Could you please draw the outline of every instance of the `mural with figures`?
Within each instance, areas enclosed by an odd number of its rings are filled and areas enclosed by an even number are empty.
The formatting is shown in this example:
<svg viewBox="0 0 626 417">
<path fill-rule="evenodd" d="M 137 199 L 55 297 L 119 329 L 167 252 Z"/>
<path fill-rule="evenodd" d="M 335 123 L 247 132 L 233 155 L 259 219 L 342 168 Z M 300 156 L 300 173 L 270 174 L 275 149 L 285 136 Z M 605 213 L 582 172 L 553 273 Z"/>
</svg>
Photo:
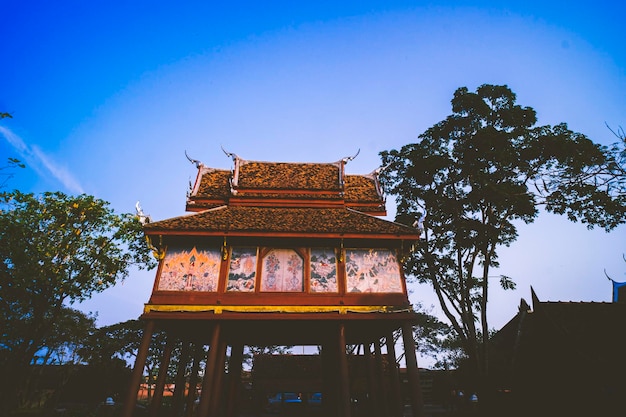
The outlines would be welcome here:
<svg viewBox="0 0 626 417">
<path fill-rule="evenodd" d="M 346 252 L 346 264 L 347 292 L 392 293 L 397 293 L 403 291 L 399 264 L 393 251 L 385 249 L 371 249 L 367 250 L 357 249 L 348 249 Z"/>
<path fill-rule="evenodd" d="M 234 247 L 231 252 L 227 286 L 226 291 L 245 292 L 253 292 L 255 288 L 256 267 L 257 257 L 257 248 L 253 247 Z"/>
<path fill-rule="evenodd" d="M 311 248 L 310 269 L 310 292 L 324 293 L 327 292 L 338 292 L 337 279 L 337 270 L 335 250 L 331 248 Z"/>
<path fill-rule="evenodd" d="M 162 291 L 204 291 L 211 292 L 216 291 L 218 282 L 221 260 L 220 248 L 199 248 L 194 247 L 190 250 L 185 250 L 176 248 L 172 249 L 168 249 L 162 265 L 161 273 L 159 278 L 157 290 Z"/>
<path fill-rule="evenodd" d="M 291 249 L 271 249 L 263 258 L 261 277 L 261 291 L 292 292 L 302 292 L 304 289 L 304 266 L 302 257 L 295 251 Z"/>
</svg>

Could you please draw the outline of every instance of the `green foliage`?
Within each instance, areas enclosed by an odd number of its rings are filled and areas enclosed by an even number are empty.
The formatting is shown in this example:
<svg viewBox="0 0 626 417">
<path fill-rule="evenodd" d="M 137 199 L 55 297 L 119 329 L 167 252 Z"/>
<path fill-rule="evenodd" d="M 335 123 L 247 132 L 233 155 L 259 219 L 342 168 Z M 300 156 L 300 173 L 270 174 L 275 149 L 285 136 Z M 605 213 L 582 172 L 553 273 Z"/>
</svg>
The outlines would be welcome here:
<svg viewBox="0 0 626 417">
<path fill-rule="evenodd" d="M 408 276 L 432 285 L 444 313 L 457 334 L 467 356 L 479 374 L 487 372 L 488 325 L 487 318 L 489 268 L 498 267 L 497 247 L 514 243 L 517 237 L 516 221 L 533 222 L 542 206 L 549 211 L 566 215 L 570 219 L 610 230 L 625 221 L 624 176 L 620 178 L 616 151 L 596 144 L 583 135 L 569 130 L 565 124 L 554 126 L 535 126 L 537 119 L 534 109 L 516 104 L 516 95 L 506 86 L 482 85 L 473 93 L 464 87 L 457 90 L 452 100 L 452 114 L 420 135 L 417 143 L 405 145 L 400 149 L 380 152 L 384 169 L 381 180 L 387 192 L 397 197 L 397 221 L 408 225 L 419 219 L 423 226 L 422 238 L 412 256 L 405 265 Z M 512 289 L 516 285 L 511 278 L 502 276 L 499 281 L 503 289 Z"/>
<path fill-rule="evenodd" d="M 104 364 L 121 360 L 129 364 L 134 363 L 143 337 L 145 322 L 138 320 L 129 320 L 119 323 L 99 328 L 86 339 L 78 353 L 85 361 L 93 365 Z M 166 343 L 166 333 L 162 331 L 154 331 L 147 355 L 144 372 L 150 390 L 158 374 Z M 168 381 L 172 383 L 180 356 L 180 347 L 172 350 L 168 372 Z"/>
<path fill-rule="evenodd" d="M 38 351 L 47 346 L 59 346 L 62 342 L 59 329 L 68 316 L 68 305 L 88 299 L 95 293 L 102 291 L 127 277 L 132 266 L 138 268 L 152 267 L 154 263 L 144 238 L 141 225 L 135 217 L 127 214 L 118 215 L 103 201 L 87 195 L 69 196 L 59 192 L 49 192 L 36 196 L 15 191 L 0 194 L 0 294 L 0 316 L 2 331 L 0 338 L 0 367 L 12 370 L 2 374 L 2 388 L 13 388 Z"/>
<path fill-rule="evenodd" d="M 16 168 L 20 168 L 22 169 L 26 167 L 20 160 L 12 157 L 8 157 L 6 165 L 0 167 L 0 189 L 5 188 L 10 179 L 14 177 L 15 174 L 13 170 Z"/>
<path fill-rule="evenodd" d="M 8 182 L 14 175 L 13 169 L 18 168 L 25 168 L 25 164 L 24 164 L 18 159 L 12 157 L 8 157 L 6 165 L 0 167 L 0 189 L 4 188 Z M 12 118 L 11 114 L 4 112 L 0 112 L 0 119 L 8 118 Z"/>
<path fill-rule="evenodd" d="M 412 307 L 417 314 L 417 321 L 413 328 L 413 333 L 417 349 L 420 354 L 425 357 L 429 357 L 436 360 L 435 368 L 457 367 L 458 357 L 462 354 L 458 345 L 458 339 L 453 331 L 448 324 L 444 323 L 431 313 L 432 309 L 425 309 L 421 303 L 418 303 Z"/>
</svg>

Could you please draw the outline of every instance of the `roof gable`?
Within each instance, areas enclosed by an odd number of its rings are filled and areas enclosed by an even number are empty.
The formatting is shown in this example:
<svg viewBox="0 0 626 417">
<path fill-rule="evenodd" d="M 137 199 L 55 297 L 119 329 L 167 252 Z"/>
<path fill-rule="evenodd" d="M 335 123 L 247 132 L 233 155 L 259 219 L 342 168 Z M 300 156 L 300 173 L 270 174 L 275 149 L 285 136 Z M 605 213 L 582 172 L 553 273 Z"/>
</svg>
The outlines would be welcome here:
<svg viewBox="0 0 626 417">
<path fill-rule="evenodd" d="M 250 161 L 235 156 L 233 171 L 210 168 L 197 162 L 198 172 L 195 184 L 188 195 L 187 204 L 187 211 L 200 211 L 224 205 L 272 206 L 329 207 L 344 206 L 375 215 L 386 215 L 385 201 L 375 172 L 365 175 L 345 175 L 346 159 L 331 163 L 297 163 Z"/>
</svg>

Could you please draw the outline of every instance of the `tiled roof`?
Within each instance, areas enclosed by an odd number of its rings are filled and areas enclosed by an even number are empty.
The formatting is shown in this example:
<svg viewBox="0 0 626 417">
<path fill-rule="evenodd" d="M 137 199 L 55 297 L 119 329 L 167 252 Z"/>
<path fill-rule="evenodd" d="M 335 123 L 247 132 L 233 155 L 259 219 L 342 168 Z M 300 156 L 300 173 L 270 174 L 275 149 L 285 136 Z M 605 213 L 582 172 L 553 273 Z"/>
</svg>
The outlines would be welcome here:
<svg viewBox="0 0 626 417">
<path fill-rule="evenodd" d="M 338 163 L 295 163 L 261 162 L 240 160 L 235 173 L 235 188 L 248 189 L 300 190 L 311 191 L 321 191 L 330 190 L 341 191 L 341 171 Z"/>
<path fill-rule="evenodd" d="M 316 206 L 343 204 L 361 211 L 380 215 L 385 213 L 385 202 L 374 174 L 364 175 L 343 175 L 343 162 L 329 163 L 283 163 L 248 161 L 237 158 L 234 171 L 207 168 L 203 165 L 199 166 L 197 182 L 188 199 L 187 211 L 199 211 L 224 205 L 240 203 L 244 204 L 248 201 L 266 200 L 265 205 L 283 206 L 304 205 Z"/>
<path fill-rule="evenodd" d="M 509 356 L 509 363 L 511 355 L 530 354 L 526 349 L 530 349 L 534 352 L 558 351 L 560 356 L 569 355 L 581 359 L 581 363 L 590 364 L 595 361 L 608 364 L 614 359 L 620 358 L 626 350 L 626 303 L 612 302 L 563 302 L 539 301 L 534 295 L 533 300 L 533 310 L 523 309 L 495 334 L 490 343 L 502 355 Z"/>
<path fill-rule="evenodd" d="M 204 198 L 217 199 L 227 199 L 230 194 L 229 180 L 231 175 L 231 171 L 227 170 L 209 169 L 205 169 L 202 175 L 202 179 L 196 194 Z"/>
<path fill-rule="evenodd" d="M 227 233 L 231 235 L 244 235 L 268 233 L 301 235 L 305 234 L 325 236 L 336 236 L 344 234 L 354 234 L 362 236 L 387 236 L 391 238 L 398 236 L 417 239 L 417 232 L 414 228 L 382 219 L 343 207 L 337 208 L 261 207 L 233 206 L 224 206 L 193 214 L 145 224 L 144 229 L 147 234 L 187 232 L 197 234 L 212 234 Z"/>
<path fill-rule="evenodd" d="M 378 192 L 376 182 L 373 176 L 357 175 L 346 175 L 345 180 L 345 198 L 346 202 L 381 202 L 381 197 Z"/>
</svg>

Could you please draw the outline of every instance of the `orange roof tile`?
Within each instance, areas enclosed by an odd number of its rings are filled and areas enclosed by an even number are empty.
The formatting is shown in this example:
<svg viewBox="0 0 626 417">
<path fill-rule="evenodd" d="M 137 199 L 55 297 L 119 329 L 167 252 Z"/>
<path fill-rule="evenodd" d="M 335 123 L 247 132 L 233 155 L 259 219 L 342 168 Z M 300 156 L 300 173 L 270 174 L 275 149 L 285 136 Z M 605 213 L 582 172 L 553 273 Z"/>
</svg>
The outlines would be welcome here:
<svg viewBox="0 0 626 417">
<path fill-rule="evenodd" d="M 243 189 L 302 190 L 311 191 L 342 190 L 341 179 L 341 171 L 338 163 L 287 163 L 250 161 L 240 160 L 235 169 L 234 178 L 234 188 Z"/>
<path fill-rule="evenodd" d="M 211 235 L 224 234 L 245 236 L 258 234 L 307 235 L 324 237 L 350 234 L 368 238 L 373 236 L 391 238 L 418 239 L 418 232 L 414 228 L 382 219 L 347 208 L 252 207 L 242 206 L 224 206 L 193 214 L 145 224 L 144 229 L 147 234 L 202 234 Z"/>
</svg>

